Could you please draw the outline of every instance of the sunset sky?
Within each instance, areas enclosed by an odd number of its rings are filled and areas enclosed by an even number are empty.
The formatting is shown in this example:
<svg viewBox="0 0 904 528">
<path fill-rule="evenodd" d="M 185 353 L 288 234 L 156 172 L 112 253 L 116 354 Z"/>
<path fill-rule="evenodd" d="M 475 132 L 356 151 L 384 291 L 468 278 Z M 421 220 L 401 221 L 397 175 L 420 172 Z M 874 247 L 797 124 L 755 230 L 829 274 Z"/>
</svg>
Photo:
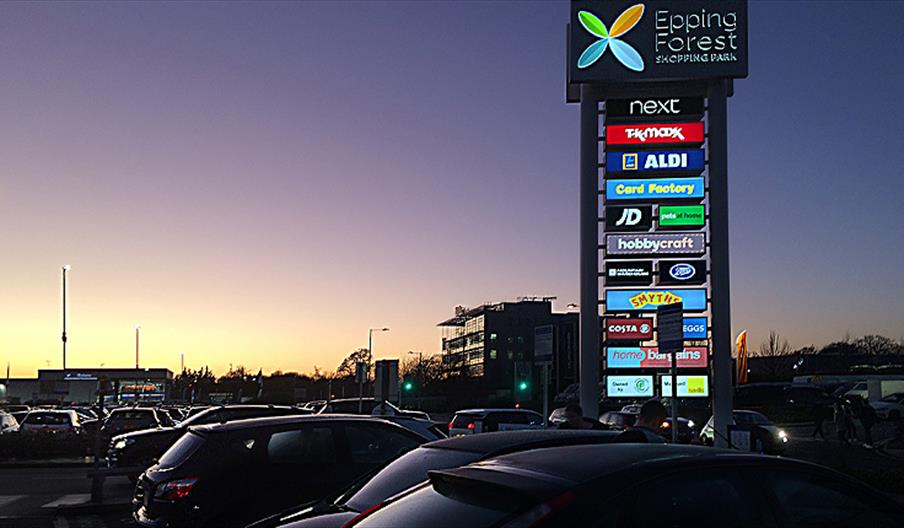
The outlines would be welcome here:
<svg viewBox="0 0 904 528">
<path fill-rule="evenodd" d="M 69 367 L 134 365 L 134 324 L 142 325 L 142 365 L 178 370 L 180 351 L 192 369 L 206 364 L 219 373 L 238 363 L 255 371 L 333 369 L 349 351 L 367 345 L 367 328 L 387 326 L 392 331 L 375 335 L 375 357 L 399 357 L 408 350 L 439 351 L 439 322 L 459 306 L 531 295 L 558 295 L 557 309 L 578 300 L 578 106 L 564 104 L 564 32 L 568 2 L 307 2 L 290 3 L 0 3 L 0 361 L 16 377 L 33 376 L 37 368 L 60 368 L 60 266 L 70 264 Z M 904 201 L 904 66 L 899 43 L 904 3 L 750 3 L 750 79 L 738 81 L 728 108 L 733 330 L 749 329 L 752 347 L 772 328 L 798 347 L 871 333 L 904 338 L 902 205 Z"/>
</svg>

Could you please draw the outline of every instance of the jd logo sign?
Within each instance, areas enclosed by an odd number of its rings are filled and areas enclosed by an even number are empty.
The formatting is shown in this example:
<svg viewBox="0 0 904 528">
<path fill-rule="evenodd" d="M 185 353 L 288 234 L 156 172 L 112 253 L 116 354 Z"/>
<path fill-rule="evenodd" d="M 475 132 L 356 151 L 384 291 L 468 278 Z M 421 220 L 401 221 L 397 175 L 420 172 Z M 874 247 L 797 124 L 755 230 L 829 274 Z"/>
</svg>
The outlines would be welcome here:
<svg viewBox="0 0 904 528">
<path fill-rule="evenodd" d="M 675 171 L 700 173 L 704 167 L 704 154 L 702 150 L 692 150 L 690 151 L 665 151 L 643 152 L 608 152 L 606 156 L 606 172 L 642 172 Z"/>
<path fill-rule="evenodd" d="M 640 205 L 631 207 L 611 206 L 605 207 L 606 225 L 606 231 L 648 231 L 652 226 L 652 206 L 648 205 Z"/>
</svg>

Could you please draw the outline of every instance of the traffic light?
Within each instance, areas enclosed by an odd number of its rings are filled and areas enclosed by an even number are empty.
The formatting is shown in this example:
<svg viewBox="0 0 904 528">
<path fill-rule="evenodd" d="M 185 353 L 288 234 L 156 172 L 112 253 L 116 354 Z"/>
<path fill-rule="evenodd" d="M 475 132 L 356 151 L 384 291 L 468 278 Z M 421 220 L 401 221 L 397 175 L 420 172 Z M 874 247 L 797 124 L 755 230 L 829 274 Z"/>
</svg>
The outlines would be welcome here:
<svg viewBox="0 0 904 528">
<path fill-rule="evenodd" d="M 407 392 L 411 392 L 414 388 L 414 383 L 410 375 L 405 375 L 403 378 L 402 387 L 403 391 Z"/>
<path fill-rule="evenodd" d="M 529 386 L 528 382 L 524 380 L 523 380 L 518 383 L 518 390 L 522 392 L 524 392 L 528 390 Z"/>
</svg>

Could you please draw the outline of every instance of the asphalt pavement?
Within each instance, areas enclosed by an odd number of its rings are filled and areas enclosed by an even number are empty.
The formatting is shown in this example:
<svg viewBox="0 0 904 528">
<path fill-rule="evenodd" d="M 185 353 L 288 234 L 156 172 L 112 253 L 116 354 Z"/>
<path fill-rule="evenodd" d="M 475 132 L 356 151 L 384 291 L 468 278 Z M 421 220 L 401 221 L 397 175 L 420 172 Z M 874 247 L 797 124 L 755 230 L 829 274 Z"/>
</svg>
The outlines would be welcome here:
<svg viewBox="0 0 904 528">
<path fill-rule="evenodd" d="M 0 528 L 115 528 L 132 526 L 129 503 L 134 485 L 125 477 L 113 477 L 106 479 L 104 490 L 105 503 L 112 506 L 101 509 L 85 507 L 79 511 L 64 511 L 66 507 L 87 503 L 90 498 L 91 481 L 87 477 L 88 467 L 75 468 L 46 467 L 42 468 L 0 468 Z"/>
</svg>

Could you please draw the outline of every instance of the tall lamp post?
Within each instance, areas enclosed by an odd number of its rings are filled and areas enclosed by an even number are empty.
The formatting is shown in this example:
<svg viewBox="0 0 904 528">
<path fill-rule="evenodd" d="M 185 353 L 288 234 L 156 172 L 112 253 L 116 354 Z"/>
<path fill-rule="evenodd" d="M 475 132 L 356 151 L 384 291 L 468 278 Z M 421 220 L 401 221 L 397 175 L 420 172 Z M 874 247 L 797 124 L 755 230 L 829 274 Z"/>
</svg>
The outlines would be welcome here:
<svg viewBox="0 0 904 528">
<path fill-rule="evenodd" d="M 140 333 L 140 329 L 141 329 L 140 325 L 136 325 L 135 328 L 135 367 L 137 371 L 139 368 L 139 353 Z"/>
<path fill-rule="evenodd" d="M 67 349 L 67 273 L 71 268 L 69 264 L 62 266 L 62 348 L 62 367 L 64 371 L 66 369 Z"/>
<path fill-rule="evenodd" d="M 367 349 L 370 355 L 372 362 L 373 360 L 372 344 L 373 334 L 375 331 L 380 332 L 386 332 L 391 329 L 385 327 L 383 328 L 370 328 L 368 331 L 368 347 Z M 363 386 L 367 376 L 367 372 L 366 374 L 359 379 L 359 407 L 358 411 L 360 415 L 363 410 Z"/>
</svg>

